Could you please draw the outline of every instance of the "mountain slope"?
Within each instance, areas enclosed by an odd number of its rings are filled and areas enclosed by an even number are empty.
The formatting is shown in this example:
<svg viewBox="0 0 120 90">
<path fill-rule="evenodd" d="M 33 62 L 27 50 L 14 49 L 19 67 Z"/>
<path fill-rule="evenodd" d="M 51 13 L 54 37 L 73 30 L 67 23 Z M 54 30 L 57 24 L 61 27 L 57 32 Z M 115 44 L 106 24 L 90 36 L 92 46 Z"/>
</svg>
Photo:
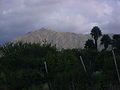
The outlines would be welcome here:
<svg viewBox="0 0 120 90">
<path fill-rule="evenodd" d="M 56 45 L 56 47 L 61 49 L 62 48 L 66 48 L 64 49 L 71 48 L 69 49 L 74 48 L 83 48 L 86 41 L 86 39 L 87 41 L 89 37 L 90 39 L 90 35 L 77 34 L 68 32 L 58 32 L 49 30 L 42 28 L 42 29 L 32 32 L 30 32 L 28 33 L 23 36 L 19 37 L 15 40 L 15 42 L 20 41 L 24 42 L 37 43 L 43 43 L 43 41 L 47 41 L 45 42 L 50 43 L 53 45 Z"/>
</svg>

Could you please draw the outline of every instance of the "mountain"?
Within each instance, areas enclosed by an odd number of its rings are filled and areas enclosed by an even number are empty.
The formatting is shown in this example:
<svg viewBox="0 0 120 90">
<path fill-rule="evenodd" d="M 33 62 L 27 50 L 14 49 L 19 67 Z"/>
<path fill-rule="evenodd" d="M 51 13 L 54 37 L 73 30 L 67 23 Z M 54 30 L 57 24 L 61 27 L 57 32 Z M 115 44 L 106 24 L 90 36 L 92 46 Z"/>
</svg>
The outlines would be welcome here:
<svg viewBox="0 0 120 90">
<path fill-rule="evenodd" d="M 68 49 L 77 48 L 84 48 L 84 45 L 87 40 L 91 38 L 91 36 L 89 35 L 78 34 L 74 33 L 66 32 L 58 32 L 50 30 L 44 29 L 46 28 L 42 28 L 39 30 L 35 30 L 37 31 L 30 32 L 22 36 L 15 39 L 14 41 L 16 42 L 20 41 L 30 43 L 44 43 L 46 41 L 47 43 L 51 43 L 52 45 L 56 45 L 56 47 L 60 49 L 62 48 L 66 49 L 70 48 Z"/>
</svg>

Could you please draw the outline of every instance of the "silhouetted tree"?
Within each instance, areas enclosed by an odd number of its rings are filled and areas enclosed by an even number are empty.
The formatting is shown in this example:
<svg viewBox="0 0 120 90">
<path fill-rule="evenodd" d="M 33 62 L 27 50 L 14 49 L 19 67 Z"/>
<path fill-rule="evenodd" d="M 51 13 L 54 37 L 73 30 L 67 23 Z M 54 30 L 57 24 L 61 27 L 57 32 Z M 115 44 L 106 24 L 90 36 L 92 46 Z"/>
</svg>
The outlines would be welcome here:
<svg viewBox="0 0 120 90">
<path fill-rule="evenodd" d="M 94 40 L 88 39 L 85 44 L 85 47 L 83 48 L 90 49 L 94 49 L 95 47 L 95 45 L 93 41 Z"/>
<path fill-rule="evenodd" d="M 105 34 L 107 35 L 103 35 L 103 37 L 101 39 L 101 45 L 104 45 L 104 50 L 106 50 L 111 43 L 112 40 L 111 39 L 109 36 L 110 35 Z"/>
<path fill-rule="evenodd" d="M 115 34 L 117 35 L 113 35 L 113 40 L 112 44 L 113 48 L 115 48 L 119 50 L 120 50 L 120 34 Z"/>
<path fill-rule="evenodd" d="M 99 27 L 97 26 L 93 27 L 94 28 L 90 31 L 92 32 L 90 33 L 93 38 L 94 38 L 96 50 L 97 50 L 97 42 L 99 37 L 102 36 L 102 33 Z"/>
</svg>

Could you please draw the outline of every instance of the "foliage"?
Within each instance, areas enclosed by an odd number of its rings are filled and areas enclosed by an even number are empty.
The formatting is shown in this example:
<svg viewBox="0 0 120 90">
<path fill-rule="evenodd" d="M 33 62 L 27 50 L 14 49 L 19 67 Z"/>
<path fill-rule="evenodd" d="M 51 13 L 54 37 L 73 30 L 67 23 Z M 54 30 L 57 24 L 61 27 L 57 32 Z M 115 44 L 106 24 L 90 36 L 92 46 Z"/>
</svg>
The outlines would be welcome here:
<svg viewBox="0 0 120 90">
<path fill-rule="evenodd" d="M 85 47 L 83 48 L 90 49 L 95 49 L 95 45 L 93 41 L 94 40 L 88 39 L 85 44 Z"/>
<path fill-rule="evenodd" d="M 113 35 L 113 41 L 112 45 L 114 49 L 116 49 L 120 51 L 120 34 L 117 34 Z"/>
<path fill-rule="evenodd" d="M 90 33 L 94 40 L 96 49 L 97 51 L 97 45 L 98 47 L 97 42 L 99 37 L 102 36 L 102 33 L 99 27 L 97 26 L 96 26 L 92 28 L 91 33 Z"/>
<path fill-rule="evenodd" d="M 3 45 L 0 46 L 0 54 L 1 52 L 0 59 L 0 90 L 45 90 L 45 88 L 53 90 L 103 90 L 111 85 L 112 86 L 116 85 L 117 87 L 119 84 L 118 79 L 113 59 L 112 53 L 110 50 L 106 50 L 98 51 L 95 49 L 95 45 L 93 41 L 92 40 L 88 40 L 85 45 L 85 49 L 66 49 L 58 50 L 56 47 L 46 43 L 45 44 L 25 43 L 20 42 L 14 43 L 7 43 Z M 119 53 L 120 47 L 119 48 L 120 43 L 120 39 L 119 35 L 114 35 L 112 41 L 112 47 L 114 47 L 114 49 L 117 61 L 119 71 L 120 73 L 120 51 Z M 109 36 L 105 35 L 104 35 L 101 40 L 102 45 L 103 44 L 110 44 L 110 40 Z M 82 57 L 84 64 L 86 68 L 87 72 L 84 71 L 83 65 L 80 59 L 80 55 Z M 47 71 L 46 73 L 45 63 L 46 61 L 48 73 Z"/>
<path fill-rule="evenodd" d="M 105 34 L 107 35 L 103 35 L 101 39 L 101 44 L 104 45 L 104 50 L 106 50 L 110 44 L 111 44 L 112 40 L 109 36 L 110 35 Z"/>
</svg>

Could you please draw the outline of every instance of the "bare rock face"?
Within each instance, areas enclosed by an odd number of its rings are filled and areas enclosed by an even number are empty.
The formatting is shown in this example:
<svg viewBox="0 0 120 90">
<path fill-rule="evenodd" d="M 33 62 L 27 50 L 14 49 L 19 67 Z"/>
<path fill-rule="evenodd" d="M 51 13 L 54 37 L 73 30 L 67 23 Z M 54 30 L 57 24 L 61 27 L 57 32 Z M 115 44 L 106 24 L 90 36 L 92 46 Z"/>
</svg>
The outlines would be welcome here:
<svg viewBox="0 0 120 90">
<path fill-rule="evenodd" d="M 77 34 L 68 32 L 58 32 L 49 30 L 42 28 L 42 29 L 32 32 L 30 32 L 24 35 L 25 36 L 17 37 L 19 38 L 15 39 L 15 42 L 21 41 L 25 43 L 25 42 L 30 43 L 44 43 L 45 40 L 47 43 L 51 43 L 52 45 L 56 45 L 56 47 L 60 49 L 62 48 L 66 49 L 70 48 L 68 49 L 79 48 L 84 48 L 84 45 L 86 41 L 90 38 L 91 38 L 90 35 Z"/>
</svg>

